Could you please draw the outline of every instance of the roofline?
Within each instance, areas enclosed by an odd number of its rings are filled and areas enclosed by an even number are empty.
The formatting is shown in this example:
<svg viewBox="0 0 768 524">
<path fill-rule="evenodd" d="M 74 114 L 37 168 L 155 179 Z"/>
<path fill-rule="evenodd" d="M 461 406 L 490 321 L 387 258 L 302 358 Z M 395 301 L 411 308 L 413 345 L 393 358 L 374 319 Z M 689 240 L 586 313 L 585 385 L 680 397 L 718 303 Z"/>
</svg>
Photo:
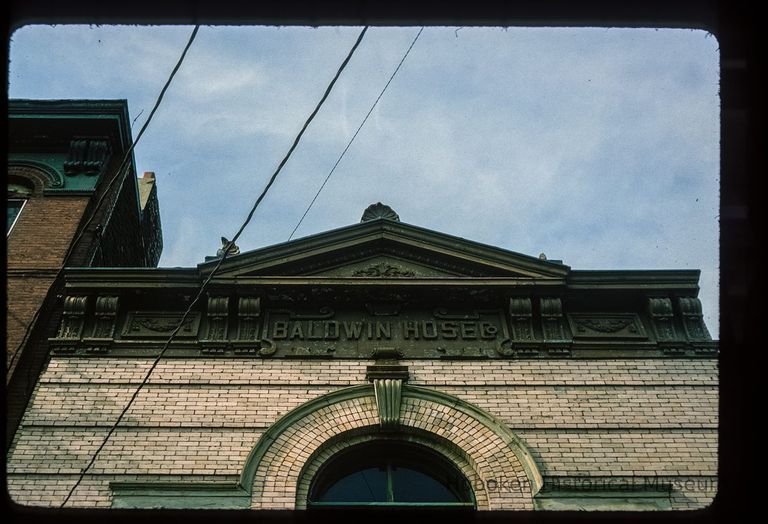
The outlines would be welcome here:
<svg viewBox="0 0 768 524">
<path fill-rule="evenodd" d="M 367 233 L 372 235 L 379 234 L 383 240 L 388 233 L 393 234 L 403 231 L 417 235 L 428 235 L 431 241 L 437 240 L 440 246 L 459 252 L 474 254 L 479 250 L 486 257 L 491 256 L 486 262 L 493 262 L 511 256 L 530 263 L 530 269 L 540 271 L 544 264 L 555 275 L 563 277 L 570 271 L 570 267 L 564 264 L 551 262 L 509 250 L 402 222 L 379 218 L 326 231 L 297 239 L 259 248 L 230 257 L 222 264 L 222 269 L 240 264 L 241 262 L 260 255 L 269 254 L 262 262 L 273 260 L 288 256 L 296 256 L 331 244 L 359 238 Z M 207 273 L 217 265 L 218 259 L 196 265 L 201 272 Z"/>
</svg>

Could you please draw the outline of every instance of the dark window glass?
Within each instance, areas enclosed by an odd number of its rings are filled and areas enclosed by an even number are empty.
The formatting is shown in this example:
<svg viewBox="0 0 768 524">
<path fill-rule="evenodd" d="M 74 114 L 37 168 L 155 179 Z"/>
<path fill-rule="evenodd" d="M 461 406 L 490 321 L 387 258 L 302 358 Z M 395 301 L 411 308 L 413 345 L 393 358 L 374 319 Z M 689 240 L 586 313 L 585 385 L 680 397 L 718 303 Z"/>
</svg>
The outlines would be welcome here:
<svg viewBox="0 0 768 524">
<path fill-rule="evenodd" d="M 436 479 L 426 473 L 405 467 L 399 467 L 395 465 L 391 470 L 393 493 L 393 499 L 397 502 L 461 502 L 457 494 L 448 487 L 444 482 L 451 479 Z"/>
<path fill-rule="evenodd" d="M 11 230 L 26 200 L 16 199 L 8 199 L 7 216 L 7 234 Z"/>
<path fill-rule="evenodd" d="M 332 505 L 382 505 L 416 504 L 474 506 L 474 500 L 468 481 L 456 467 L 439 454 L 423 446 L 405 442 L 387 441 L 379 441 L 350 447 L 327 462 L 314 479 L 310 491 L 309 505 L 323 506 Z"/>
<path fill-rule="evenodd" d="M 387 469 L 372 467 L 353 472 L 341 478 L 327 488 L 325 492 L 320 495 L 318 502 L 332 502 L 342 500 L 350 502 L 384 502 L 388 501 L 387 482 Z"/>
</svg>

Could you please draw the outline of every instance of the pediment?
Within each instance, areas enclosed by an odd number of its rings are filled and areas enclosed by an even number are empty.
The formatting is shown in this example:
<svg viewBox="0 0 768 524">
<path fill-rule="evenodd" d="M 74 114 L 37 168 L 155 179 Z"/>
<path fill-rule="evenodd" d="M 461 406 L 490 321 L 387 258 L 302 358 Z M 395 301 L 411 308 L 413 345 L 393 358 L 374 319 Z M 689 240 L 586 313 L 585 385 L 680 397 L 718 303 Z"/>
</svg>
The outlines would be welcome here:
<svg viewBox="0 0 768 524">
<path fill-rule="evenodd" d="M 374 278 L 397 279 L 489 277 L 563 279 L 571 269 L 567 266 L 403 223 L 385 219 L 378 219 L 229 257 L 223 263 L 216 276 L 224 277 L 249 277 L 270 276 L 334 278 Z M 203 274 L 208 274 L 216 264 L 215 260 L 198 266 Z"/>
</svg>

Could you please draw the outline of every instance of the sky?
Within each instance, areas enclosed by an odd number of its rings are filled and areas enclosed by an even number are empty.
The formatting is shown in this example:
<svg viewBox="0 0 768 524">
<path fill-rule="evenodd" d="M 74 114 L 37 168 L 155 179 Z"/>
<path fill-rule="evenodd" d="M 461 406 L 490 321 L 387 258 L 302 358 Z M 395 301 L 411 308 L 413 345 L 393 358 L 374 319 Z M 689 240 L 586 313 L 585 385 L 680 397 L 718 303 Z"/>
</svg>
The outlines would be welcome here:
<svg viewBox="0 0 768 524">
<path fill-rule="evenodd" d="M 299 228 L 294 239 L 357 223 L 367 205 L 380 201 L 392 207 L 404 222 L 533 256 L 543 253 L 576 269 L 701 269 L 700 296 L 709 333 L 718 337 L 719 257 L 719 56 L 717 39 L 706 31 L 686 29 L 463 27 L 427 27 Z M 360 33 L 361 27 L 203 26 L 158 110 L 135 151 L 137 172 L 156 172 L 164 243 L 160 267 L 194 267 L 221 247 L 220 236 L 232 238 Z M 10 99 L 126 99 L 136 137 L 188 39 L 192 26 L 123 26 L 29 25 L 11 34 L 8 78 Z M 237 244 L 243 252 L 286 240 L 419 31 L 419 27 L 372 27 Z"/>
</svg>

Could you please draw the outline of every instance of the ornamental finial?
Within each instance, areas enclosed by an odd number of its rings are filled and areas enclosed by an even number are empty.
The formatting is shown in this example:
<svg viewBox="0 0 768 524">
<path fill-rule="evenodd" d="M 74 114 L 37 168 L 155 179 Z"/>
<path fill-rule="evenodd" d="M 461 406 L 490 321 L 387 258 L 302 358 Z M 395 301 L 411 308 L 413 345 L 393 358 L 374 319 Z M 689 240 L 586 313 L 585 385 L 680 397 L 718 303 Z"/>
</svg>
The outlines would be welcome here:
<svg viewBox="0 0 768 524">
<path fill-rule="evenodd" d="M 399 222 L 400 219 L 396 212 L 390 207 L 379 202 L 378 202 L 367 207 L 362 215 L 361 222 L 369 221 L 383 218 Z"/>
</svg>

